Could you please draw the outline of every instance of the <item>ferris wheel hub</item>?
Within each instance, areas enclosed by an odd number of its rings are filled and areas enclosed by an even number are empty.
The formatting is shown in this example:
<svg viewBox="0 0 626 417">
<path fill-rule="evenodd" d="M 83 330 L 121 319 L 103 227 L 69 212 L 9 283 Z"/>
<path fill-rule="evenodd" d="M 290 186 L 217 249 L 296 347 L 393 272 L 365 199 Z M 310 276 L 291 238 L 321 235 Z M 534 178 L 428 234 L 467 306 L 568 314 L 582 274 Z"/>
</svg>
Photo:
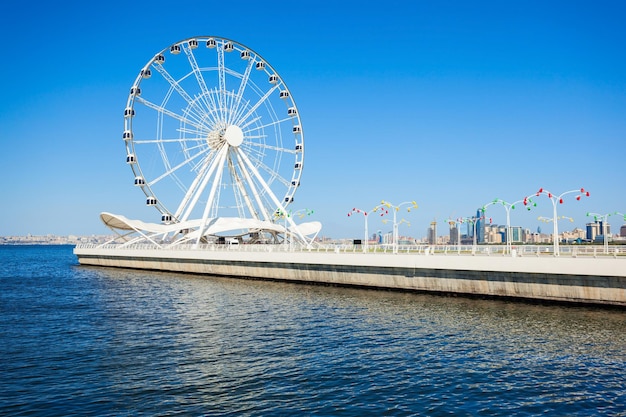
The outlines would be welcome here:
<svg viewBox="0 0 626 417">
<path fill-rule="evenodd" d="M 224 133 L 224 138 L 229 145 L 234 147 L 238 147 L 243 141 L 243 136 L 244 138 L 243 131 L 238 126 L 234 125 L 229 125 L 226 129 Z"/>
<path fill-rule="evenodd" d="M 206 139 L 210 148 L 214 150 L 218 149 L 218 148 L 223 142 L 223 135 L 220 131 L 216 130 L 212 131 L 208 134 Z"/>
</svg>

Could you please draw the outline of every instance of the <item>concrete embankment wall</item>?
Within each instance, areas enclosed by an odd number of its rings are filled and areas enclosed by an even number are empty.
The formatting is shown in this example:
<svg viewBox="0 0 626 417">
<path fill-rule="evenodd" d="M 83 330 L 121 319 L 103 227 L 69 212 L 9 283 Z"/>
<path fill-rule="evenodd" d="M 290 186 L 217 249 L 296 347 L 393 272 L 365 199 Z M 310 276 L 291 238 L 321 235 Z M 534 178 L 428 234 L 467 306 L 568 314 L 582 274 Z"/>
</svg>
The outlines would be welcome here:
<svg viewBox="0 0 626 417">
<path fill-rule="evenodd" d="M 75 252 L 81 264 L 190 273 L 208 275 L 240 277 L 352 286 L 504 297 L 510 297 L 570 302 L 626 306 L 626 258 L 576 258 L 480 256 L 433 256 L 401 254 L 324 253 L 314 252 L 254 252 L 228 251 L 111 249 L 77 248 Z"/>
</svg>

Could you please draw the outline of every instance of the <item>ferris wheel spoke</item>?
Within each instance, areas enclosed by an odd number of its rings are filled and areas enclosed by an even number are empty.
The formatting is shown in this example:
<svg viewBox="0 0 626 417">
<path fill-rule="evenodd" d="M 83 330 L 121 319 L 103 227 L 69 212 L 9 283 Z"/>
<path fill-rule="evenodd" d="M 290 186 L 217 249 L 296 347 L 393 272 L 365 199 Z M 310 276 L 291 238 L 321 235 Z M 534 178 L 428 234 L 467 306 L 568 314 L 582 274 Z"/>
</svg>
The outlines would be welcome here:
<svg viewBox="0 0 626 417">
<path fill-rule="evenodd" d="M 192 156 L 187 158 L 183 161 L 177 165 L 173 167 L 171 167 L 162 174 L 149 182 L 148 184 L 150 187 L 167 177 L 174 173 L 182 167 L 187 165 L 199 157 L 203 155 L 209 151 L 209 148 L 208 148 L 199 152 Z"/>
<path fill-rule="evenodd" d="M 236 186 L 237 206 L 238 212 L 240 217 L 245 217 L 245 214 L 243 204 L 239 201 L 243 200 L 250 214 L 254 218 L 259 218 L 258 214 L 250 198 L 249 193 L 237 169 L 238 166 L 234 150 L 230 149 L 228 156 L 228 166 L 232 181 Z M 238 169 L 241 169 L 240 165 Z"/>
<path fill-rule="evenodd" d="M 250 161 L 253 162 L 255 167 L 259 168 L 268 174 L 269 174 L 271 179 L 276 179 L 282 184 L 287 187 L 289 187 L 290 183 L 288 180 L 283 177 L 277 172 L 259 160 L 251 157 Z"/>
<path fill-rule="evenodd" d="M 248 110 L 245 115 L 237 119 L 235 122 L 238 126 L 241 126 L 245 120 L 249 118 L 256 111 L 260 105 L 264 103 L 278 87 L 278 83 L 271 88 L 252 106 Z"/>
<path fill-rule="evenodd" d="M 183 212 L 188 205 L 191 199 L 196 192 L 197 188 L 206 174 L 212 164 L 208 162 L 210 160 L 215 157 L 215 153 L 211 153 L 213 154 L 206 155 L 200 163 L 201 168 L 191 184 L 189 188 L 186 189 L 185 194 L 178 207 L 175 213 L 176 218 L 179 218 L 183 213 Z M 182 219 L 186 221 L 186 218 Z"/>
<path fill-rule="evenodd" d="M 246 129 L 247 127 L 261 119 L 260 115 L 256 117 L 250 119 L 244 124 L 239 125 L 242 130 Z M 252 129 L 250 129 L 247 131 L 245 132 L 251 132 L 259 129 L 256 128 L 256 127 Z"/>
<path fill-rule="evenodd" d="M 276 206 L 276 208 L 285 211 L 285 206 L 280 202 L 267 183 L 259 173 L 259 172 L 248 158 L 244 152 L 240 153 L 244 162 L 250 169 L 258 179 L 263 187 L 267 192 L 268 197 Z M 304 236 L 300 231 L 290 216 L 285 220 L 287 220 L 298 236 L 302 241 L 306 242 L 306 238 Z"/>
<path fill-rule="evenodd" d="M 183 50 L 187 57 L 189 61 L 190 66 L 198 84 L 201 93 L 200 97 L 202 97 L 205 104 L 208 108 L 208 103 L 204 100 L 209 94 L 209 90 L 207 86 L 202 73 L 199 67 L 192 48 L 188 44 L 183 44 Z"/>
<path fill-rule="evenodd" d="M 274 203 L 276 208 L 285 211 L 285 206 L 280 202 L 267 183 L 260 174 L 252 162 L 248 158 L 244 152 L 238 152 L 244 162 L 244 165 L 248 166 L 251 171 L 265 190 L 270 202 Z M 286 219 L 288 221 L 295 232 L 302 241 L 306 241 L 305 237 L 302 234 L 297 227 L 291 216 Z"/>
<path fill-rule="evenodd" d="M 177 132 L 193 135 L 197 136 L 192 139 L 200 140 L 206 136 L 206 132 L 202 131 L 198 131 L 197 129 L 190 129 L 186 127 L 182 127 L 176 130 L 179 131 Z"/>
<path fill-rule="evenodd" d="M 140 103 L 151 109 L 155 110 L 160 113 L 168 116 L 179 121 L 197 128 L 199 130 L 208 133 L 207 127 L 200 123 L 195 123 L 191 121 L 187 118 L 168 109 L 151 102 L 141 97 L 136 97 L 136 100 Z"/>
<path fill-rule="evenodd" d="M 159 139 L 142 140 L 138 140 L 134 141 L 134 144 L 152 144 L 173 143 L 199 142 L 205 139 L 201 138 L 185 138 L 167 139 L 157 138 Z"/>
<path fill-rule="evenodd" d="M 240 107 L 243 94 L 248 84 L 250 78 L 250 74 L 254 64 L 254 59 L 248 59 L 248 64 L 242 77 L 241 76 L 241 80 L 238 91 L 235 96 L 235 99 L 232 107 L 232 111 L 229 116 L 229 123 L 232 123 L 233 120 L 235 120 L 235 115 L 239 116 L 238 115 Z"/>
<path fill-rule="evenodd" d="M 260 148 L 264 150 L 271 150 L 275 151 L 288 153 L 292 154 L 296 154 L 298 152 L 294 149 L 290 149 L 274 146 L 268 145 L 264 143 L 250 141 L 246 143 L 247 146 L 252 147 L 256 147 Z M 247 139 L 250 136 L 246 136 Z"/>
<path fill-rule="evenodd" d="M 201 229 L 204 229 L 204 227 L 211 211 L 217 207 L 218 199 L 215 198 L 216 193 L 222 184 L 222 177 L 224 169 L 223 169 L 228 152 L 228 146 L 224 146 L 220 152 L 220 154 L 214 167 L 216 167 L 214 180 L 211 186 L 202 217 L 203 223 Z M 208 183 L 204 182 L 200 190 L 203 191 Z M 206 176 L 208 180 L 210 175 Z M 200 233 L 199 239 L 202 233 Z"/>
<path fill-rule="evenodd" d="M 202 107 L 198 106 L 196 102 L 186 91 L 169 73 L 163 66 L 158 64 L 154 64 L 153 66 L 162 76 L 179 95 L 185 100 L 190 107 L 195 109 L 198 115 L 205 115 L 206 111 Z"/>
<path fill-rule="evenodd" d="M 256 203 L 257 211 L 253 207 L 252 202 L 249 203 L 250 211 L 255 218 L 258 218 L 258 210 L 264 219 L 262 220 L 270 221 L 270 216 L 266 209 L 260 194 L 254 182 L 250 173 L 243 162 L 239 154 L 240 150 L 238 150 L 233 153 L 239 162 L 238 166 L 245 179 L 246 183 L 252 194 Z"/>
<path fill-rule="evenodd" d="M 242 101 L 241 100 L 237 109 L 236 109 L 234 113 L 234 117 L 232 119 L 233 122 L 241 119 L 241 115 L 246 111 L 247 107 L 249 104 L 249 100 Z M 249 123 L 248 121 L 246 125 Z"/>
<path fill-rule="evenodd" d="M 236 209 L 239 217 L 241 218 L 245 217 L 244 207 L 242 201 L 246 201 L 245 196 L 245 190 L 243 190 L 241 186 L 240 179 L 237 174 L 229 151 L 229 155 L 227 159 L 228 165 L 228 170 L 230 178 L 230 182 L 233 188 L 234 206 Z"/>
<path fill-rule="evenodd" d="M 243 163 L 242 166 L 247 168 L 243 169 L 249 169 L 252 175 L 259 183 L 266 193 L 271 202 L 273 202 L 276 206 L 280 208 L 284 208 L 282 204 L 278 199 L 267 183 L 260 174 L 256 167 L 250 160 L 245 153 L 240 150 L 242 149 L 237 149 L 237 153 Z"/>
<path fill-rule="evenodd" d="M 216 173 L 215 179 L 213 183 L 212 191 L 210 196 L 206 203 L 205 212 L 208 207 L 213 204 L 212 200 L 215 192 L 214 188 L 216 183 L 220 182 L 222 168 L 227 151 L 228 146 L 223 146 L 217 153 L 207 166 L 205 171 L 201 177 L 200 175 L 195 179 L 199 180 L 188 191 L 189 198 L 184 198 L 188 203 L 183 208 L 182 204 L 177 211 L 183 213 L 183 220 L 187 220 L 195 207 L 201 195 L 204 191 L 211 177 Z"/>
<path fill-rule="evenodd" d="M 206 118 L 208 127 L 212 130 L 218 129 L 224 124 L 220 121 L 219 106 L 219 93 L 215 90 L 211 90 L 202 98 L 207 108 Z M 216 100 L 216 96 L 218 96 Z"/>
<path fill-rule="evenodd" d="M 248 130 L 247 132 L 253 132 L 253 131 L 265 129 L 265 128 L 274 126 L 279 125 L 282 123 L 288 122 L 293 120 L 293 118 L 289 117 L 286 118 L 278 120 L 274 120 L 271 122 L 263 125 L 255 126 Z"/>
<path fill-rule="evenodd" d="M 244 149 L 253 159 L 258 160 L 262 160 L 264 156 L 264 154 L 263 149 L 262 149 L 258 147 L 251 147 L 252 143 L 250 141 L 247 143 L 243 143 L 241 147 L 243 151 Z"/>
<path fill-rule="evenodd" d="M 211 115 L 210 111 L 206 112 L 202 114 L 198 114 L 191 108 L 188 107 L 183 110 L 182 116 L 185 118 L 184 123 L 189 124 L 201 125 L 204 126 L 205 130 L 212 130 L 216 124 L 216 120 Z"/>
<path fill-rule="evenodd" d="M 225 122 L 226 118 L 224 114 L 225 96 L 226 89 L 225 72 L 226 70 L 224 60 L 224 42 L 223 42 L 217 46 L 217 57 L 218 65 L 217 69 L 218 75 L 218 97 L 217 95 L 218 103 L 218 111 L 220 114 L 220 121 Z"/>
</svg>

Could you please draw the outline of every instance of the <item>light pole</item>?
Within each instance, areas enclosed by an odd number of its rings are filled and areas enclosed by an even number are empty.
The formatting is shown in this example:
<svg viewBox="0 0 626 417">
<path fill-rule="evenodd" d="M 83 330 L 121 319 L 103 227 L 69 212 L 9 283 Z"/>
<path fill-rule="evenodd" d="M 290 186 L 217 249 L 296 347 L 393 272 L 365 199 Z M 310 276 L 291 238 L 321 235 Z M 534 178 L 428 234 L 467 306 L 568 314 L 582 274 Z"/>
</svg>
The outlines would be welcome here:
<svg viewBox="0 0 626 417">
<path fill-rule="evenodd" d="M 592 216 L 594 217 L 594 221 L 597 222 L 598 218 L 602 218 L 603 226 L 603 239 L 604 253 L 608 255 L 608 246 L 607 231 L 607 227 L 608 217 L 612 215 L 622 214 L 617 212 L 609 213 L 603 215 L 596 213 L 591 213 L 587 212 L 585 216 Z M 624 218 L 626 221 L 626 216 Z"/>
<path fill-rule="evenodd" d="M 287 223 L 288 218 L 293 218 L 293 216 L 297 215 L 301 218 L 314 214 L 314 210 L 309 209 L 305 208 L 306 209 L 300 209 L 294 212 L 290 210 L 286 211 L 279 209 L 274 213 L 274 216 L 280 218 L 281 216 L 284 220 L 284 237 L 283 242 L 286 250 L 287 248 L 291 249 L 291 244 L 293 239 L 289 239 L 289 243 L 287 240 L 287 236 L 288 232 Z M 292 224 L 296 224 L 292 222 Z"/>
<path fill-rule="evenodd" d="M 396 223 L 396 229 L 399 229 L 399 226 L 404 223 L 406 223 L 409 228 L 411 225 L 409 221 L 403 218 Z M 389 221 L 386 219 L 384 219 L 382 220 L 383 224 L 385 224 Z M 398 250 L 396 246 L 396 252 L 393 253 L 397 253 Z M 399 237 L 397 237 L 398 239 L 399 241 Z"/>
<path fill-rule="evenodd" d="M 407 212 L 411 212 L 411 208 L 417 209 L 418 207 L 417 203 L 414 201 L 400 203 L 400 204 L 396 206 L 382 199 L 381 205 L 386 206 L 388 208 L 392 208 L 393 214 L 393 254 L 398 253 L 398 224 L 396 221 L 396 214 L 402 206 L 407 206 Z"/>
<path fill-rule="evenodd" d="M 289 216 L 288 212 L 286 212 L 279 208 L 274 213 L 274 217 L 277 219 L 283 218 L 284 220 L 284 225 L 283 244 L 286 251 L 288 243 L 287 240 L 287 217 Z"/>
<path fill-rule="evenodd" d="M 615 212 L 616 215 L 624 216 L 623 217 L 624 222 L 626 222 L 626 214 L 619 212 Z M 617 253 L 617 248 L 616 251 Z"/>
<path fill-rule="evenodd" d="M 525 201 L 528 203 L 528 196 L 524 199 L 520 200 L 510 203 L 498 198 L 495 199 L 491 202 L 485 205 L 485 209 L 488 205 L 501 203 L 504 208 L 506 212 L 507 231 L 506 242 L 506 250 L 509 255 L 512 251 L 512 241 L 510 219 L 510 210 L 515 208 L 515 204 L 521 203 Z"/>
<path fill-rule="evenodd" d="M 364 218 L 364 240 L 363 253 L 367 253 L 369 249 L 368 241 L 369 243 L 368 228 L 368 212 L 357 208 L 353 208 L 347 215 L 351 217 L 353 213 L 358 213 L 363 214 Z M 375 212 L 380 208 L 382 209 L 382 204 L 373 208 L 372 211 Z M 382 210 L 380 216 L 383 216 L 389 212 L 385 209 Z"/>
<path fill-rule="evenodd" d="M 477 247 L 477 233 L 476 229 L 477 225 L 477 222 L 482 219 L 486 219 L 484 215 L 479 217 L 473 216 L 469 221 L 473 223 L 473 245 L 472 254 L 475 254 Z"/>
<path fill-rule="evenodd" d="M 467 222 L 472 224 L 473 228 L 473 237 L 472 254 L 475 254 L 477 248 L 476 227 L 477 222 L 482 219 L 486 219 L 484 215 L 478 217 L 476 216 L 468 217 L 459 219 L 460 223 Z M 480 210 L 484 213 L 484 208 Z"/>
<path fill-rule="evenodd" d="M 590 193 L 583 188 L 567 191 L 557 196 L 550 192 L 542 188 L 541 187 L 535 196 L 545 195 L 551 200 L 553 207 L 553 256 L 559 256 L 558 220 L 557 211 L 557 204 L 563 204 L 563 196 L 573 193 L 577 193 L 580 194 L 576 196 L 576 200 L 579 201 L 583 195 L 589 197 Z"/>
<path fill-rule="evenodd" d="M 545 223 L 551 223 L 549 222 L 557 223 L 559 219 L 560 220 L 565 219 L 570 220 L 570 222 L 573 222 L 574 220 L 573 218 L 565 216 L 559 216 L 555 218 L 551 218 L 540 216 L 536 219 Z"/>
<path fill-rule="evenodd" d="M 303 208 L 291 213 L 292 217 L 297 215 L 300 220 L 306 216 L 310 216 L 314 213 L 314 209 Z M 290 239 L 290 249 L 291 247 L 292 239 Z M 308 242 L 304 242 L 308 244 L 309 246 Z"/>
</svg>

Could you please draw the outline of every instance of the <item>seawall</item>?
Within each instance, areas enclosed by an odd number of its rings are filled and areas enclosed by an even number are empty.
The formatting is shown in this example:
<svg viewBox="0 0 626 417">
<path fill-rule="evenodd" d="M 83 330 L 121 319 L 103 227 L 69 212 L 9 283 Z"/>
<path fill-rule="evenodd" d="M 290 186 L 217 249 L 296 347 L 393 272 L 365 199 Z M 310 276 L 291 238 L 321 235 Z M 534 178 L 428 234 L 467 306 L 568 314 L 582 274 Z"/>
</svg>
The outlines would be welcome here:
<svg viewBox="0 0 626 417">
<path fill-rule="evenodd" d="M 167 271 L 211 275 L 349 286 L 370 287 L 412 291 L 448 293 L 495 297 L 508 297 L 576 303 L 626 306 L 626 259 L 622 257 L 562 257 L 542 256 L 530 257 L 410 254 L 374 253 L 359 253 L 267 250 L 259 251 L 247 251 L 231 248 L 204 250 L 190 249 L 118 248 L 77 247 L 74 251 L 81 265 L 89 265 Z"/>
</svg>

